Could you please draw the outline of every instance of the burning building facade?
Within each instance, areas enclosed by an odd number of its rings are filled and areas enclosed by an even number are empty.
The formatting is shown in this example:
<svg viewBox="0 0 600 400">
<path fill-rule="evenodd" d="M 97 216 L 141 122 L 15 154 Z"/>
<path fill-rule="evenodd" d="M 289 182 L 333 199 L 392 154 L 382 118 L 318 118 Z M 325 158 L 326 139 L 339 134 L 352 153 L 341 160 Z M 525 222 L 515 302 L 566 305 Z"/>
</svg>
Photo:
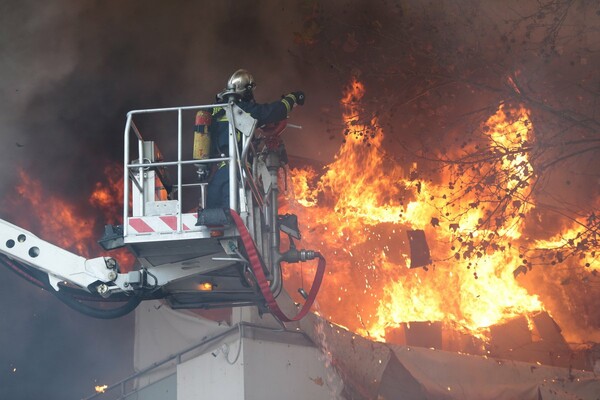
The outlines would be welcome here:
<svg viewBox="0 0 600 400">
<path fill-rule="evenodd" d="M 538 325 L 544 323 L 549 330 L 547 311 L 559 318 L 565 310 L 545 305 L 539 296 L 545 289 L 520 279 L 533 268 L 523 253 L 533 252 L 526 225 L 540 223 L 527 217 L 536 206 L 531 190 L 536 174 L 525 147 L 535 142 L 535 128 L 526 109 L 500 105 L 494 114 L 482 123 L 480 141 L 459 148 L 455 154 L 440 154 L 438 160 L 444 166 L 428 177 L 421 176 L 417 161 L 407 170 L 393 161 L 381 144 L 384 133 L 376 119 L 361 124 L 360 102 L 365 87 L 357 81 L 352 81 L 344 97 L 345 141 L 334 162 L 320 171 L 296 169 L 292 171 L 293 187 L 304 189 L 294 192 L 289 207 L 310 221 L 306 229 L 318 232 L 318 244 L 325 248 L 331 265 L 321 300 L 323 314 L 333 321 L 370 338 L 410 343 L 411 323 L 426 323 L 430 332 L 439 331 L 439 338 L 430 347 L 455 349 L 489 355 L 495 346 L 510 351 L 520 343 L 510 346 L 496 343 L 513 330 L 498 333 L 504 324 L 515 326 L 513 334 L 524 338 L 525 344 L 542 340 Z M 422 268 L 412 268 L 407 232 L 423 228 L 431 247 L 432 263 Z M 560 365 L 568 367 L 574 355 L 568 351 L 559 329 L 553 328 L 554 339 L 546 336 L 543 340 L 554 342 L 563 354 Z M 489 155 L 488 161 L 476 160 L 472 154 L 485 148 Z M 477 339 L 479 346 L 459 344 L 465 334 Z M 580 270 L 589 269 L 592 276 L 595 267 L 579 260 Z M 540 350 L 539 358 L 547 360 L 553 349 Z M 576 337 L 577 325 L 567 328 L 567 337 Z M 567 229 L 561 233 L 563 237 L 576 237 L 577 233 Z"/>
</svg>

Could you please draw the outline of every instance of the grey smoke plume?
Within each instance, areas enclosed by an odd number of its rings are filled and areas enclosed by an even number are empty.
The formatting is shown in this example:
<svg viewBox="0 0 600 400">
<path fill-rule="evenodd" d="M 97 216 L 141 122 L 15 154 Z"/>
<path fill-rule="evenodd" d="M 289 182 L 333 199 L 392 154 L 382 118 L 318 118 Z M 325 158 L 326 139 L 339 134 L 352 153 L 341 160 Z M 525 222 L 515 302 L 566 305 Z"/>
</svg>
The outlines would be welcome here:
<svg viewBox="0 0 600 400">
<path fill-rule="evenodd" d="M 212 101 L 232 71 L 241 67 L 251 70 L 259 83 L 257 96 L 260 101 L 272 101 L 285 91 L 304 89 L 307 67 L 289 54 L 293 32 L 301 26 L 295 5 L 279 4 L 275 1 L 188 3 L 167 6 L 162 2 L 81 3 L 63 0 L 58 3 L 40 5 L 34 2 L 14 3 L 3 10 L 1 84 L 3 108 L 0 112 L 3 132 L 3 158 L 23 164 L 35 177 L 64 187 L 74 168 L 81 169 L 85 192 L 85 182 L 101 178 L 101 169 L 88 167 L 106 159 L 119 161 L 125 112 L 131 109 L 204 103 Z M 3 169 L 3 181 L 12 179 L 12 172 Z M 74 197 L 83 190 L 66 189 Z"/>
</svg>

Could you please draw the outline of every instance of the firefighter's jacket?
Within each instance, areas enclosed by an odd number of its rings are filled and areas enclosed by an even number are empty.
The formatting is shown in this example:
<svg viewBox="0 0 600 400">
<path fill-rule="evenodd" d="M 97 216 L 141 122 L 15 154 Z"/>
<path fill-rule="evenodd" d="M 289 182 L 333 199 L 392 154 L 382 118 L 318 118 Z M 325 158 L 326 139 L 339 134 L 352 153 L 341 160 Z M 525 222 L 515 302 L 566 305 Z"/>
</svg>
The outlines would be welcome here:
<svg viewBox="0 0 600 400">
<path fill-rule="evenodd" d="M 257 125 L 258 127 L 283 120 L 287 117 L 293 106 L 293 101 L 286 97 L 281 100 L 270 103 L 262 104 L 255 103 L 254 99 L 248 100 L 238 100 L 236 103 L 240 108 L 249 114 L 258 121 Z M 224 109 L 220 107 L 214 107 L 212 114 L 212 123 L 209 129 L 211 136 L 211 157 L 217 157 L 228 154 L 229 134 L 229 123 Z M 238 133 L 237 139 L 239 144 L 240 137 Z"/>
</svg>

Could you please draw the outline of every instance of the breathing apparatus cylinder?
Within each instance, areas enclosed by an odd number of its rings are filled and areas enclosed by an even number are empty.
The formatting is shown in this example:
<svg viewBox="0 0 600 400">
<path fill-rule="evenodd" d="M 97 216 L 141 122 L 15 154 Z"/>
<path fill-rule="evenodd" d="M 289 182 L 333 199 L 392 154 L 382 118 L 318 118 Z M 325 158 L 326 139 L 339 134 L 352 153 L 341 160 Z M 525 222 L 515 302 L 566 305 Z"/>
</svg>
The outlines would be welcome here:
<svg viewBox="0 0 600 400">
<path fill-rule="evenodd" d="M 210 112 L 206 110 L 199 110 L 196 115 L 194 134 L 193 155 L 193 159 L 199 160 L 209 159 L 211 141 L 209 131 L 208 129 L 212 122 L 212 116 Z"/>
</svg>

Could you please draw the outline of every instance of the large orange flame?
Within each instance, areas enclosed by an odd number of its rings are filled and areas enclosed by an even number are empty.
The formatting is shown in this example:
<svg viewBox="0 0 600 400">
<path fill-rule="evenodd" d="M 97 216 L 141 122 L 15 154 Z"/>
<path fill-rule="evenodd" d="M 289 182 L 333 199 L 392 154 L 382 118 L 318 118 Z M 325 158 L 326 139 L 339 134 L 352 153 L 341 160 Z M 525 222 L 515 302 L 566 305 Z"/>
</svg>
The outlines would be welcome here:
<svg viewBox="0 0 600 400">
<path fill-rule="evenodd" d="M 19 170 L 20 183 L 16 189 L 19 199 L 12 199 L 11 203 L 15 203 L 11 208 L 22 211 L 13 213 L 15 223 L 27 229 L 35 231 L 37 235 L 61 247 L 68 249 L 86 257 L 91 257 L 91 250 L 90 243 L 95 242 L 94 222 L 89 217 L 85 217 L 82 209 L 65 197 L 61 197 L 55 193 L 47 193 L 39 181 L 29 176 L 24 170 Z"/>
<path fill-rule="evenodd" d="M 520 237 L 521 217 L 529 210 L 525 202 L 506 205 L 517 209 L 512 216 L 496 223 L 493 229 L 486 222 L 486 210 L 475 193 L 461 192 L 454 188 L 459 173 L 464 181 L 470 172 L 448 168 L 432 181 L 417 179 L 390 157 L 382 145 L 384 134 L 376 118 L 361 119 L 364 113 L 359 103 L 366 90 L 360 82 L 354 79 L 342 100 L 346 138 L 334 160 L 319 178 L 315 171 L 292 169 L 292 184 L 297 191 L 289 203 L 290 210 L 298 214 L 308 229 L 307 244 L 322 251 L 328 260 L 329 270 L 320 298 L 322 312 L 333 321 L 367 336 L 385 340 L 386 332 L 404 322 L 419 321 L 441 321 L 457 329 L 480 335 L 489 327 L 515 316 L 543 309 L 537 296 L 530 294 L 514 280 L 513 270 L 523 263 L 518 248 L 511 243 Z M 527 141 L 532 129 L 526 109 L 520 108 L 506 110 L 502 107 L 484 123 L 490 149 L 503 149 L 496 166 L 503 178 L 496 177 L 495 187 L 525 199 L 529 194 L 528 185 L 520 184 L 531 176 L 531 166 L 526 156 L 513 150 Z M 406 230 L 423 229 L 427 236 L 434 262 L 429 268 L 410 269 Z M 463 234 L 480 245 L 456 249 L 455 245 Z M 491 235 L 495 235 L 494 246 L 481 246 Z"/>
</svg>

